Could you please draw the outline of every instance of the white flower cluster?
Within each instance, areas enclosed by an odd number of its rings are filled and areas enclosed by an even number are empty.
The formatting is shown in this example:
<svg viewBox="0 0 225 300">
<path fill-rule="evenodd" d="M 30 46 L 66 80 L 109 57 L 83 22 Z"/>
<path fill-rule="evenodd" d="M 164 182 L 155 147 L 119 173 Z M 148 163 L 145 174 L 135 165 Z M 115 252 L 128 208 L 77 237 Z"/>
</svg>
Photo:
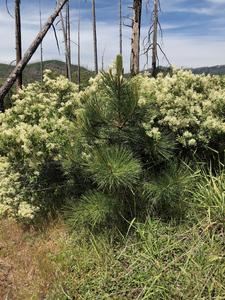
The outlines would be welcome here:
<svg viewBox="0 0 225 300">
<path fill-rule="evenodd" d="M 1 184 L 0 189 L 0 217 L 2 216 L 15 217 L 17 209 L 17 207 L 19 204 L 21 200 L 21 194 L 17 192 L 21 189 L 19 180 L 20 176 L 19 173 L 13 172 L 10 167 L 10 165 L 6 157 L 0 157 L 0 180 Z"/>
<path fill-rule="evenodd" d="M 17 218 L 28 219 L 33 219 L 39 208 L 33 204 L 34 201 L 27 195 L 23 189 L 23 181 L 31 185 L 37 181 L 41 172 L 49 160 L 56 161 L 60 161 L 69 147 L 73 147 L 76 114 L 76 110 L 79 106 L 79 96 L 77 86 L 62 76 L 54 79 L 52 72 L 47 70 L 44 75 L 43 85 L 38 83 L 30 84 L 13 97 L 14 103 L 13 108 L 0 115 L 0 152 L 2 156 L 0 159 L 0 215 L 6 214 Z"/>
<path fill-rule="evenodd" d="M 102 78 L 102 76 L 100 72 L 98 75 L 89 79 L 89 85 L 85 90 L 80 92 L 79 95 L 79 99 L 81 99 L 81 102 L 85 102 L 86 100 L 87 99 L 92 96 L 98 92 L 101 92 Z"/>
<path fill-rule="evenodd" d="M 32 220 L 35 216 L 36 212 L 37 214 L 38 209 L 39 208 L 35 206 L 30 204 L 31 203 L 28 203 L 24 201 L 22 201 L 19 205 L 18 209 L 17 216 L 18 217 L 21 219 L 27 219 Z"/>
<path fill-rule="evenodd" d="M 179 70 L 174 70 L 172 75 L 165 75 L 159 74 L 156 79 L 143 75 L 138 76 L 135 80 L 140 87 L 140 94 L 138 103 L 140 108 L 146 108 L 148 111 L 146 119 L 143 125 L 148 135 L 159 138 L 158 129 L 167 128 L 175 134 L 179 143 L 186 147 L 193 147 L 199 144 L 207 144 L 213 140 L 216 136 L 225 135 L 225 77 L 214 76 L 196 75 L 189 71 Z M 157 136 L 156 134 L 157 127 Z"/>
</svg>

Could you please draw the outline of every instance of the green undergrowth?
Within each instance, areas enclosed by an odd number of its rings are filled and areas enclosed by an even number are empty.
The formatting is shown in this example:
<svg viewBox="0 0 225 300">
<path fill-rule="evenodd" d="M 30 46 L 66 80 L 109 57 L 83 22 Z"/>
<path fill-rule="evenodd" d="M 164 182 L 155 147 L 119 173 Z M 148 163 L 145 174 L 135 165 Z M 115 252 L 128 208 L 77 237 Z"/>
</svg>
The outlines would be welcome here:
<svg viewBox="0 0 225 300">
<path fill-rule="evenodd" d="M 61 253 L 51 256 L 51 261 L 57 266 L 58 276 L 47 295 L 46 299 L 120 299 L 224 299 L 225 295 L 224 279 L 225 271 L 224 242 L 224 233 L 222 229 L 216 226 L 209 227 L 204 219 L 201 223 L 176 225 L 172 223 L 165 223 L 159 220 L 150 219 L 144 224 L 133 222 L 128 235 L 121 235 L 117 232 L 112 233 L 107 232 L 96 235 L 90 233 L 82 234 L 75 233 L 66 241 L 61 239 Z"/>
<path fill-rule="evenodd" d="M 100 201 L 98 209 L 94 209 L 95 214 L 88 215 L 90 210 L 84 215 L 84 209 L 71 211 L 74 220 L 87 220 L 79 226 L 74 226 L 66 213 L 64 221 L 51 222 L 41 229 L 25 229 L 22 233 L 13 227 L 7 227 L 2 222 L 0 229 L 0 262 L 3 267 L 5 262 L 12 261 L 15 274 L 8 277 L 14 279 L 14 283 L 9 288 L 15 292 L 16 299 L 77 300 L 89 300 L 93 299 L 106 300 L 110 299 L 145 300 L 171 299 L 184 300 L 225 300 L 225 257 L 224 253 L 225 239 L 225 209 L 224 205 L 225 189 L 224 171 L 222 169 L 218 175 L 204 172 L 193 178 L 197 182 L 194 189 L 185 200 L 185 216 L 179 220 L 175 218 L 167 220 L 150 214 L 145 222 L 141 222 L 136 218 L 129 222 L 125 219 L 122 227 L 120 222 L 111 223 L 111 226 L 97 226 L 100 217 L 102 225 L 101 205 L 105 208 L 106 197 L 98 192 L 88 194 L 81 199 L 87 208 L 94 205 L 90 200 L 94 197 Z M 179 191 L 168 184 L 170 199 L 177 197 Z M 155 190 L 154 195 L 158 195 L 160 200 L 165 200 L 165 193 L 160 193 Z M 2 294 L 0 289 L 0 296 L 4 297 L 8 293 Z"/>
<path fill-rule="evenodd" d="M 57 266 L 59 275 L 46 296 L 47 300 L 60 299 L 126 299 L 131 300 L 135 299 L 162 300 L 171 299 L 220 300 L 225 299 L 225 288 L 224 284 L 225 272 L 225 257 L 224 253 L 225 239 L 225 181 L 223 168 L 217 175 L 210 172 L 201 172 L 189 181 L 182 180 L 182 186 L 177 182 L 182 190 L 183 204 L 185 208 L 185 215 L 179 221 L 175 218 L 165 221 L 165 218 L 158 218 L 153 215 L 148 217 L 144 223 L 135 219 L 128 224 L 126 232 L 119 230 L 117 225 L 111 228 L 103 227 L 99 230 L 87 229 L 87 227 L 81 227 L 76 229 L 69 223 L 72 233 L 67 240 L 60 240 L 61 250 L 57 255 L 50 256 L 51 262 Z M 162 201 L 175 199 L 179 194 L 177 190 L 168 179 L 165 189 L 169 196 L 165 196 L 166 192 L 154 190 L 154 194 Z M 184 190 L 193 187 L 193 181 L 198 181 L 193 189 L 185 199 Z"/>
</svg>

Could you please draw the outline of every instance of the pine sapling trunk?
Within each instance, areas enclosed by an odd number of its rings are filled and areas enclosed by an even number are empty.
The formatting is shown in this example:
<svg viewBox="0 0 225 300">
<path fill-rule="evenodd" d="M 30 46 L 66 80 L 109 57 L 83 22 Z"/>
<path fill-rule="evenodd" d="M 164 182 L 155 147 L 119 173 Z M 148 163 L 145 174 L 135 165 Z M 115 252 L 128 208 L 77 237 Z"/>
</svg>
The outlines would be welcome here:
<svg viewBox="0 0 225 300">
<path fill-rule="evenodd" d="M 16 48 L 16 64 L 17 66 L 22 57 L 22 50 L 21 31 L 21 24 L 20 5 L 20 0 L 15 0 L 15 30 Z M 16 82 L 16 88 L 18 92 L 22 87 L 22 71 L 21 74 L 18 75 Z"/>
<path fill-rule="evenodd" d="M 97 42 L 97 36 L 96 19 L 96 11 L 95 0 L 92 0 L 92 11 L 93 27 L 93 37 L 94 53 L 94 57 L 95 71 L 96 75 L 98 72 L 98 59 Z"/>
<path fill-rule="evenodd" d="M 137 75 L 139 72 L 140 51 L 140 40 L 141 22 L 142 4 L 142 0 L 134 0 L 133 4 L 134 16 L 132 22 L 132 29 L 131 48 L 131 65 L 130 69 L 131 73 L 132 76 Z"/>
<path fill-rule="evenodd" d="M 157 56 L 158 58 L 157 51 L 158 43 L 157 39 L 158 35 L 158 0 L 154 0 L 154 4 L 153 19 L 153 36 L 152 53 L 152 76 L 156 77 L 157 73 Z"/>
</svg>

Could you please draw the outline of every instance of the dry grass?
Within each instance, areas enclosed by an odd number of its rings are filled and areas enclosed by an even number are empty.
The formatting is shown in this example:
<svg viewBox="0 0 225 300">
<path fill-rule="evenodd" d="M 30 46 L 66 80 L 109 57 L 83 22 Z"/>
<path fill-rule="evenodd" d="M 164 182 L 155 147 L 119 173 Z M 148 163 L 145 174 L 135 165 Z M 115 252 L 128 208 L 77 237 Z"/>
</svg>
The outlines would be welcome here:
<svg viewBox="0 0 225 300">
<path fill-rule="evenodd" d="M 61 222 L 55 223 L 39 231 L 33 229 L 25 230 L 13 221 L 5 220 L 0 221 L 0 299 L 15 299 L 17 300 L 44 299 L 47 292 L 52 282 L 56 279 L 57 275 L 56 266 L 49 260 L 49 254 L 57 254 L 60 250 L 57 241 L 66 235 L 66 232 L 64 226 Z"/>
</svg>

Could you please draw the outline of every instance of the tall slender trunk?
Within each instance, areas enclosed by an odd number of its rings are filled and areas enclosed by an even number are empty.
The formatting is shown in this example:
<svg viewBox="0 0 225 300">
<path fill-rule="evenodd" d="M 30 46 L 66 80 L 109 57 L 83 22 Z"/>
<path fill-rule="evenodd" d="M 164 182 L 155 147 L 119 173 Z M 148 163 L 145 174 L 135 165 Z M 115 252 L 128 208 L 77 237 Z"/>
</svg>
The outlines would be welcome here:
<svg viewBox="0 0 225 300">
<path fill-rule="evenodd" d="M 70 0 L 69 0 L 66 7 L 66 31 L 67 45 L 68 53 L 67 66 L 68 64 L 67 68 L 68 72 L 69 73 L 69 69 L 71 73 L 71 29 L 70 12 Z M 68 79 L 71 75 L 72 78 L 72 74 L 69 74 L 68 74 Z"/>
<path fill-rule="evenodd" d="M 11 73 L 5 82 L 0 88 L 0 103 L 1 111 L 5 110 L 4 109 L 4 98 L 9 91 L 10 89 L 16 81 L 18 77 L 22 72 L 33 55 L 39 46 L 45 36 L 55 20 L 68 0 L 61 0 L 53 13 L 48 19 L 43 28 L 37 35 L 25 53 L 23 57 Z"/>
<path fill-rule="evenodd" d="M 66 19 L 66 23 L 65 25 L 63 14 L 61 10 L 60 12 L 60 17 L 62 28 L 64 43 L 65 48 L 65 52 L 66 68 L 67 77 L 71 82 L 72 77 L 71 76 L 71 71 L 69 61 L 69 51 L 68 46 L 67 29 L 67 17 Z M 58 0 L 58 3 L 60 3 L 60 0 Z M 67 0 L 67 4 L 68 2 L 70 0 Z"/>
<path fill-rule="evenodd" d="M 80 2 L 79 4 L 79 8 L 78 23 L 78 87 L 80 92 L 81 88 L 81 49 L 80 34 L 80 25 L 81 21 L 80 8 Z"/>
<path fill-rule="evenodd" d="M 123 51 L 123 37 L 122 22 L 122 0 L 119 0 L 119 33 L 120 49 L 120 54 L 122 57 Z"/>
<path fill-rule="evenodd" d="M 132 30 L 131 49 L 131 64 L 130 69 L 132 77 L 133 76 L 138 74 L 139 72 L 140 52 L 140 38 L 141 24 L 142 4 L 142 0 L 134 0 L 133 4 L 134 16 L 132 22 Z"/>
<path fill-rule="evenodd" d="M 16 48 L 16 63 L 17 65 L 20 61 L 22 57 L 22 50 L 21 31 L 21 24 L 20 5 L 20 0 L 15 0 L 15 30 Z M 22 87 L 22 72 L 17 78 L 16 83 L 16 87 L 18 92 Z"/>
<path fill-rule="evenodd" d="M 41 83 L 43 83 L 43 44 L 41 41 L 40 48 L 40 75 Z M 39 11 L 40 27 L 40 32 L 42 29 L 42 15 L 41 4 L 41 0 L 39 0 Z"/>
<path fill-rule="evenodd" d="M 95 0 L 92 0 L 92 11 L 93 27 L 93 36 L 94 52 L 94 57 L 95 71 L 96 75 L 98 72 L 98 59 L 97 42 L 97 37 L 96 20 L 96 11 Z"/>
<path fill-rule="evenodd" d="M 157 74 L 157 56 L 158 58 L 157 52 L 158 40 L 157 42 L 158 34 L 158 11 L 159 7 L 158 6 L 158 0 L 154 0 L 154 4 L 153 19 L 153 36 L 152 53 L 152 76 L 154 76 L 154 78 Z"/>
</svg>

